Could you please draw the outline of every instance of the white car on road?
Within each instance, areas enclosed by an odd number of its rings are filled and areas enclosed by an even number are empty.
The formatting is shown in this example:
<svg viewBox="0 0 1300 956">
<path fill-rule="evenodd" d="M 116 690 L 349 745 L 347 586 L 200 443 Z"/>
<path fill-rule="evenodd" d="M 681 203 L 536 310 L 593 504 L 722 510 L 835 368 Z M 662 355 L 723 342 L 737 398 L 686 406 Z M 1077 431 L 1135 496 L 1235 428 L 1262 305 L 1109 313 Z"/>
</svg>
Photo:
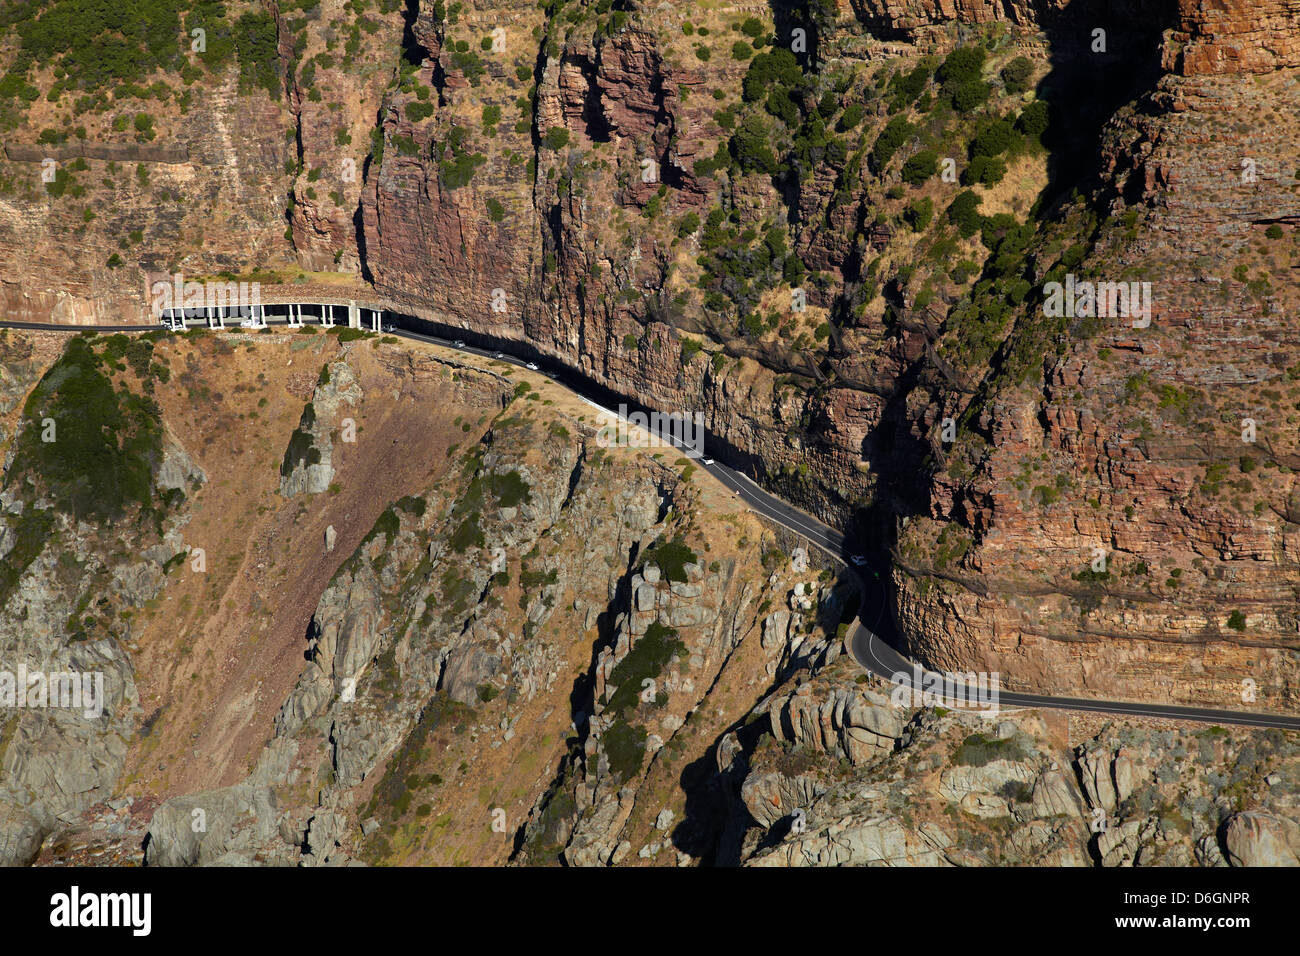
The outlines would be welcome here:
<svg viewBox="0 0 1300 956">
<path fill-rule="evenodd" d="M 525 366 L 528 370 L 533 371 L 538 371 L 539 367 L 534 363 L 530 362 Z"/>
</svg>

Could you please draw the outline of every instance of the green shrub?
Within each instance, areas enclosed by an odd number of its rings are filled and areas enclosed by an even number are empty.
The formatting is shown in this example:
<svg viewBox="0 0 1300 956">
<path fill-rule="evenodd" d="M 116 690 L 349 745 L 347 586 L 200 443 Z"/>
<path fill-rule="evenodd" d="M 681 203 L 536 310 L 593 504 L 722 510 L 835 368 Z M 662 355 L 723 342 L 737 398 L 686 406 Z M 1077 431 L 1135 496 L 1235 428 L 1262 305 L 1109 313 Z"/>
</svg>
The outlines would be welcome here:
<svg viewBox="0 0 1300 956">
<path fill-rule="evenodd" d="M 501 474 L 493 473 L 488 480 L 488 486 L 497 499 L 498 506 L 502 508 L 510 508 L 531 501 L 531 490 L 529 485 L 515 469 Z"/>
<path fill-rule="evenodd" d="M 648 562 L 658 566 L 666 580 L 685 583 L 687 579 L 684 565 L 698 561 L 697 556 L 686 544 L 684 539 L 680 534 L 670 540 L 658 539 L 643 554 L 640 565 L 643 569 Z"/>
<path fill-rule="evenodd" d="M 911 156 L 904 164 L 902 168 L 902 178 L 908 183 L 915 186 L 919 186 L 936 173 L 938 164 L 938 157 L 935 151 L 931 149 L 924 149 Z"/>
<path fill-rule="evenodd" d="M 1000 73 L 1007 92 L 1014 95 L 1022 94 L 1029 89 L 1029 79 L 1033 70 L 1032 62 L 1024 56 L 1018 56 L 1004 66 Z"/>
<path fill-rule="evenodd" d="M 678 657 L 685 657 L 688 653 L 676 630 L 655 620 L 648 627 L 644 635 L 634 643 L 627 655 L 610 671 L 607 683 L 616 688 L 607 701 L 608 711 L 617 717 L 637 708 L 644 680 L 657 678 L 668 664 Z"/>
<path fill-rule="evenodd" d="M 281 86 L 278 44 L 278 33 L 274 18 L 267 12 L 257 10 L 244 13 L 235 23 L 233 33 L 240 69 L 240 90 L 246 92 L 259 88 L 266 90 L 273 99 L 279 100 Z"/>
<path fill-rule="evenodd" d="M 485 67 L 477 54 L 468 50 L 468 45 L 460 40 L 457 45 L 457 50 L 451 54 L 450 59 L 452 67 L 461 72 L 469 83 L 476 87 L 480 85 L 481 78 L 485 72 Z M 465 49 L 460 49 L 461 44 L 465 45 Z"/>
<path fill-rule="evenodd" d="M 836 129 L 841 133 L 846 132 L 857 127 L 861 122 L 865 114 L 865 109 L 860 103 L 851 103 L 844 111 L 837 122 Z"/>
<path fill-rule="evenodd" d="M 770 51 L 754 56 L 742 83 L 742 97 L 747 102 L 756 102 L 766 97 L 768 93 L 777 88 L 791 90 L 802 87 L 804 78 L 802 70 L 797 59 L 791 51 L 781 46 Z"/>
<path fill-rule="evenodd" d="M 952 761 L 955 765 L 982 767 L 995 760 L 1018 761 L 1026 759 L 1028 755 L 1016 739 L 992 739 L 977 733 L 968 736 L 953 754 Z"/>
<path fill-rule="evenodd" d="M 978 133 L 972 141 L 970 149 L 972 157 L 981 156 L 997 156 L 1011 148 L 1018 138 L 1011 123 L 1004 119 L 1000 119 L 990 124 Z"/>
<path fill-rule="evenodd" d="M 445 141 L 434 145 L 433 154 L 438 161 L 439 177 L 444 188 L 451 190 L 462 188 L 469 183 L 478 167 L 487 161 L 481 153 L 471 153 L 467 145 L 469 133 L 465 127 L 458 126 L 451 129 Z"/>
<path fill-rule="evenodd" d="M 891 104 L 891 110 L 895 106 L 900 109 L 916 100 L 923 90 L 931 74 L 930 62 L 924 59 L 909 72 L 896 74 L 890 79 L 889 88 L 894 94 L 894 98 Z"/>
<path fill-rule="evenodd" d="M 956 225 L 963 237 L 969 237 L 975 234 L 979 230 L 982 223 L 982 218 L 978 210 L 980 199 L 975 193 L 969 190 L 964 190 L 954 198 L 946 212 L 948 221 Z"/>
<path fill-rule="evenodd" d="M 422 102 L 417 100 L 409 103 L 405 106 L 405 112 L 407 120 L 411 122 L 419 122 L 427 118 L 433 114 L 435 108 L 433 104 L 429 102 Z"/>
<path fill-rule="evenodd" d="M 939 69 L 939 78 L 946 86 L 950 84 L 954 86 L 976 80 L 980 77 L 982 68 L 986 58 L 986 52 L 982 46 L 956 48 L 950 52 Z"/>
<path fill-rule="evenodd" d="M 872 149 L 871 156 L 874 168 L 881 171 L 897 150 L 915 131 L 904 115 L 899 115 L 892 118 L 886 125 L 878 137 Z"/>
<path fill-rule="evenodd" d="M 973 158 L 962 174 L 962 183 L 967 186 L 977 184 L 988 186 L 995 185 L 1004 178 L 1006 171 L 1006 165 L 1000 160 L 981 155 Z"/>
<path fill-rule="evenodd" d="M 952 93 L 952 106 L 960 113 L 970 113 L 980 108 L 987 102 L 989 94 L 989 85 L 982 80 L 974 80 L 956 87 Z"/>
<path fill-rule="evenodd" d="M 1045 101 L 1038 100 L 1027 105 L 1016 120 L 1016 128 L 1025 135 L 1031 137 L 1041 137 L 1049 127 L 1049 107 Z"/>
<path fill-rule="evenodd" d="M 370 334 L 366 330 L 344 326 L 333 326 L 328 330 L 328 334 L 334 335 L 339 339 L 340 343 L 345 343 L 365 338 Z M 313 327 L 307 326 L 299 332 L 302 332 Z"/>
<path fill-rule="evenodd" d="M 14 544 L 0 561 L 0 605 L 6 604 L 23 575 L 48 543 L 55 529 L 54 509 L 42 510 L 28 507 L 22 514 L 5 519 Z"/>
<path fill-rule="evenodd" d="M 449 546 L 458 554 L 463 553 L 471 547 L 482 548 L 485 540 L 482 532 L 478 524 L 477 515 L 471 515 L 463 520 L 448 540 Z"/>
<path fill-rule="evenodd" d="M 768 141 L 770 129 L 759 114 L 752 114 L 744 119 L 740 127 L 732 136 L 730 142 L 731 153 L 742 170 L 746 172 L 760 172 L 772 176 L 779 170 L 780 165 Z"/>
<path fill-rule="evenodd" d="M 609 769 L 614 778 L 621 783 L 625 782 L 640 770 L 644 759 L 646 744 L 648 735 L 644 728 L 620 720 L 614 722 L 602 735 L 601 742 L 609 763 Z"/>
<path fill-rule="evenodd" d="M 570 136 L 569 129 L 562 127 L 552 127 L 547 132 L 545 139 L 546 146 L 553 151 L 557 151 L 563 148 L 569 143 Z"/>
<path fill-rule="evenodd" d="M 923 232 L 933 219 L 933 200 L 927 196 L 910 203 L 904 214 L 905 219 L 915 232 Z"/>
<path fill-rule="evenodd" d="M 769 93 L 764 104 L 767 112 L 783 121 L 787 126 L 794 127 L 798 126 L 801 118 L 799 109 L 785 89 L 779 88 Z"/>
</svg>

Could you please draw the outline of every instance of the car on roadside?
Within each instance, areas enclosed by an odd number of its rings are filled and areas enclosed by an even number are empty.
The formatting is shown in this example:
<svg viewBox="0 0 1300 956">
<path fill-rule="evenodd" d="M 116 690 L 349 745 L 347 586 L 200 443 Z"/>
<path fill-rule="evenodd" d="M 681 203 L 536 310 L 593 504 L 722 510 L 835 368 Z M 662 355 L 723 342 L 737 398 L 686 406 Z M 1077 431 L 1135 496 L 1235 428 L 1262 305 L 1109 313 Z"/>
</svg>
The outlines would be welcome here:
<svg viewBox="0 0 1300 956">
<path fill-rule="evenodd" d="M 857 554 L 849 554 L 849 560 L 856 566 L 860 567 L 865 566 L 867 562 L 864 556 Z"/>
<path fill-rule="evenodd" d="M 391 323 L 381 324 L 381 331 L 387 333 L 397 332 L 397 328 L 395 324 Z"/>
<path fill-rule="evenodd" d="M 461 349 L 465 348 L 466 344 L 463 340 L 458 339 L 452 343 L 455 348 Z"/>
<path fill-rule="evenodd" d="M 702 458 L 701 463 L 706 466 L 711 466 L 715 464 L 715 459 L 711 458 Z"/>
<path fill-rule="evenodd" d="M 257 319 L 250 317 L 241 320 L 240 325 L 241 328 L 259 328 L 259 323 Z"/>
<path fill-rule="evenodd" d="M 506 359 L 506 355 L 502 352 L 498 352 L 494 353 L 494 358 L 502 360 Z"/>
<path fill-rule="evenodd" d="M 528 370 L 533 371 L 538 371 L 539 367 L 534 363 L 530 362 L 525 366 Z"/>
</svg>

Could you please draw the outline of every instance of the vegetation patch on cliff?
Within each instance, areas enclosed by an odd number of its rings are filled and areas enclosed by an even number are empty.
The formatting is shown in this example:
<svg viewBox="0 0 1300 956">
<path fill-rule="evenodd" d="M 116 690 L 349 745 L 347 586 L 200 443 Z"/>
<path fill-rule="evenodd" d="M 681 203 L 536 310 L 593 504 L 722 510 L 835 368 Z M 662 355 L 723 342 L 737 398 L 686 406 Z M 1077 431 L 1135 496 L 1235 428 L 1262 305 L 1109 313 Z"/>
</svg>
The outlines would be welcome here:
<svg viewBox="0 0 1300 956">
<path fill-rule="evenodd" d="M 27 489 L 50 496 L 55 509 L 80 520 L 110 524 L 133 508 L 153 512 L 153 473 L 162 457 L 161 409 L 151 396 L 137 394 L 124 384 L 116 385 L 110 375 L 127 367 L 116 362 L 112 345 L 101 354 L 96 353 L 89 337 L 77 336 L 70 341 L 62 357 L 46 374 L 26 402 L 22 432 L 15 445 L 15 457 L 6 480 L 7 489 Z M 132 367 L 148 369 L 148 357 L 142 353 L 131 358 Z"/>
</svg>

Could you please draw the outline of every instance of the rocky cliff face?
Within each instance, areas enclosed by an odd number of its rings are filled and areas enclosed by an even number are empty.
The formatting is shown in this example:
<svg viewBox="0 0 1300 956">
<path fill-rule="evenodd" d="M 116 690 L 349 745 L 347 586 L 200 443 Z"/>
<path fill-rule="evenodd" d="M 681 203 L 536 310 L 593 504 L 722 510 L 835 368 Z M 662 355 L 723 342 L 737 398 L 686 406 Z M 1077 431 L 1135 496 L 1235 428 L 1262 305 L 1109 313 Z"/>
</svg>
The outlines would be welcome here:
<svg viewBox="0 0 1300 956">
<path fill-rule="evenodd" d="M 132 610 L 156 598 L 182 549 L 184 517 L 176 506 L 205 481 L 202 473 L 172 436 L 163 433 L 151 393 L 163 367 L 153 361 L 151 341 L 134 343 L 124 390 L 115 394 L 109 380 L 128 345 L 124 336 L 108 341 L 101 351 L 80 337 L 55 361 L 46 343 L 7 339 L 3 344 L 8 405 L 26 393 L 20 425 L 9 444 L 0 499 L 5 517 L 0 539 L 4 627 L 0 629 L 0 702 L 0 808 L 5 819 L 1 863 L 31 863 L 46 835 L 69 826 L 92 805 L 108 800 L 122 771 L 140 704 L 130 650 L 138 636 Z M 94 476 L 80 473 L 89 461 L 96 463 Z M 122 520 L 138 507 L 142 521 Z"/>
<path fill-rule="evenodd" d="M 149 76 L 173 88 L 147 107 L 157 139 L 135 125 L 136 106 L 114 96 L 74 121 L 72 91 L 10 110 L 0 177 L 0 259 L 6 315 L 80 322 L 138 315 L 149 278 L 178 268 L 197 275 L 261 269 L 267 281 L 300 275 L 374 293 L 397 308 L 535 347 L 616 391 L 658 408 L 702 412 L 720 453 L 802 507 L 860 530 L 882 552 L 895 551 L 896 618 L 911 649 L 932 664 L 997 669 L 1016 687 L 1243 706 L 1242 680 L 1254 681 L 1258 706 L 1294 707 L 1296 688 L 1295 368 L 1300 364 L 1292 315 L 1298 157 L 1287 117 L 1294 90 L 1300 5 L 1180 2 L 837 2 L 780 10 L 567 2 L 541 7 L 523 1 L 457 4 L 267 5 L 275 49 L 268 84 L 246 81 L 253 55 Z M 1152 283 L 1152 324 L 1044 321 L 1044 285 L 1065 275 Z M 139 149 L 137 163 L 58 152 L 65 181 L 47 189 L 29 150 L 81 142 Z M 961 47 L 985 51 L 969 77 L 947 54 Z M 35 64 L 25 80 L 42 94 L 56 84 L 54 70 Z M 793 76 L 773 50 L 796 47 Z M 230 18 L 262 7 L 231 4 Z"/>
<path fill-rule="evenodd" d="M 783 672 L 840 655 L 836 627 L 857 596 L 799 557 L 799 572 L 787 567 L 774 536 L 746 514 L 730 510 L 730 497 L 682 460 L 671 466 L 644 453 L 599 447 L 583 406 L 549 384 L 538 394 L 524 381 L 463 427 L 479 439 L 449 450 L 447 470 L 415 492 L 393 500 L 349 554 L 341 551 L 307 628 L 306 664 L 288 690 L 245 777 L 219 787 L 177 794 L 159 805 L 150 818 L 145 858 L 152 864 L 474 862 L 605 863 L 626 857 L 631 843 L 666 819 L 683 818 L 683 799 L 711 804 L 705 779 L 694 796 L 679 790 L 682 769 L 698 764 L 726 724 L 739 718 Z M 698 806 L 682 824 L 697 831 L 680 853 L 684 862 L 704 857 L 714 836 Z M 312 394 L 362 378 L 355 354 L 329 363 L 329 383 Z M 464 377 L 491 386 L 487 373 L 465 370 Z"/>
<path fill-rule="evenodd" d="M 854 579 L 838 579 L 788 535 L 770 531 L 684 458 L 601 443 L 591 408 L 540 375 L 384 338 L 305 331 L 75 339 L 62 353 L 44 338 L 6 337 L 6 403 L 21 407 L 6 461 L 1 565 L 6 665 L 104 674 L 106 691 L 100 715 L 44 705 L 0 710 L 0 851 L 5 862 L 189 865 L 453 863 L 551 865 L 989 865 L 1296 865 L 1300 757 L 1291 735 L 1017 712 L 985 718 L 901 699 L 844 655 L 845 622 L 860 604 Z M 76 509 L 104 504 L 81 494 L 84 461 L 100 462 L 96 476 L 139 474 L 114 521 L 78 521 Z M 118 447 L 96 420 L 81 432 L 64 399 L 104 377 L 119 398 L 98 408 L 138 439 Z M 300 453 L 327 441 L 333 481 L 280 492 Z M 431 402 L 451 417 L 424 434 L 411 427 Z M 300 439 L 306 406 L 334 424 Z M 52 450 L 38 440 L 47 417 L 66 430 Z"/>
<path fill-rule="evenodd" d="M 744 742 L 740 733 L 727 738 L 719 749 L 719 765 L 736 784 L 735 812 L 749 827 L 738 832 L 738 862 L 759 866 L 889 865 L 924 866 L 1036 865 L 1040 866 L 1239 865 L 1250 859 L 1262 865 L 1298 865 L 1296 807 L 1290 790 L 1298 767 L 1295 746 L 1281 735 L 1259 732 L 1241 734 L 1219 728 L 1188 732 L 1058 715 L 973 716 L 933 709 L 910 711 L 889 700 L 889 690 L 854 681 L 850 670 L 837 663 L 795 687 L 784 687 L 765 701 Z"/>
</svg>

